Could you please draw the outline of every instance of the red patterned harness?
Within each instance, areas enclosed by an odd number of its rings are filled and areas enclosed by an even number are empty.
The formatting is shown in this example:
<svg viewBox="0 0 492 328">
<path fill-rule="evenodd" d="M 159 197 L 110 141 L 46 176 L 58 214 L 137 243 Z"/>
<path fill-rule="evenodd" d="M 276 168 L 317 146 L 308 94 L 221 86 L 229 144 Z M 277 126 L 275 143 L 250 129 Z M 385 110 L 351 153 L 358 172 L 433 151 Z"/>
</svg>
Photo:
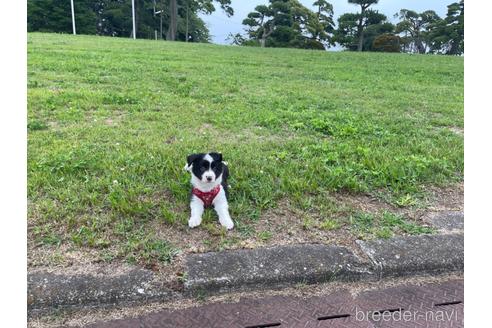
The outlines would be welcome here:
<svg viewBox="0 0 492 328">
<path fill-rule="evenodd" d="M 192 188 L 192 194 L 196 196 L 202 200 L 204 204 L 205 207 L 208 207 L 212 205 L 213 201 L 220 191 L 221 189 L 221 185 L 219 184 L 214 188 L 210 191 L 206 192 L 204 192 L 196 188 Z"/>
</svg>

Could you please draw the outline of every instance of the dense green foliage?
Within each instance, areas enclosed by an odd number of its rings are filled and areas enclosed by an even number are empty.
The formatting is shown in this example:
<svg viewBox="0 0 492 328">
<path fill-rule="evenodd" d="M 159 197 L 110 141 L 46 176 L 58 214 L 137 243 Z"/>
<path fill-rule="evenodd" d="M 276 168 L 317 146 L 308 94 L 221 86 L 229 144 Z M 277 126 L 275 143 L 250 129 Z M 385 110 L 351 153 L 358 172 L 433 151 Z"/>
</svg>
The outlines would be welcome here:
<svg viewBox="0 0 492 328">
<path fill-rule="evenodd" d="M 452 55 L 460 55 L 464 53 L 464 1 L 462 0 L 458 3 L 453 3 L 448 6 L 448 10 L 446 18 L 442 19 L 433 11 L 428 10 L 421 13 L 406 9 L 402 9 L 396 16 L 400 17 L 400 21 L 396 26 L 396 33 L 402 36 L 402 43 L 404 51 L 420 53 L 436 53 Z"/>
<path fill-rule="evenodd" d="M 214 1 L 229 15 L 234 14 L 229 0 L 135 0 L 137 38 L 155 39 L 156 32 L 159 39 L 168 37 L 174 40 L 201 42 L 208 42 L 210 37 L 208 29 L 198 13 L 210 14 L 216 10 Z M 76 0 L 74 4 L 77 34 L 94 34 L 110 36 L 128 37 L 132 35 L 132 11 L 131 0 Z M 28 0 L 27 5 L 28 31 L 34 31 L 68 33 L 72 32 L 70 0 Z M 171 21 L 176 23 L 174 35 L 169 36 Z M 171 12 L 170 3 L 175 3 L 176 12 Z"/>
<path fill-rule="evenodd" d="M 360 51 L 373 51 L 373 45 L 375 38 L 383 34 L 392 33 L 394 29 L 393 24 L 389 23 L 386 16 L 377 12 L 378 11 L 366 10 L 362 22 L 363 37 Z M 338 18 L 338 28 L 335 33 L 335 41 L 349 50 L 355 51 L 359 49 L 360 38 L 358 25 L 361 18 L 361 14 L 344 14 Z"/>
<path fill-rule="evenodd" d="M 187 154 L 194 152 L 213 150 L 222 152 L 231 170 L 230 207 L 239 238 L 248 232 L 264 211 L 284 200 L 308 217 L 315 215 L 325 219 L 334 218 L 334 209 L 327 200 L 338 192 L 367 193 L 397 205 L 422 204 L 429 186 L 447 185 L 463 179 L 463 136 L 454 131 L 463 129 L 463 58 L 455 57 L 373 53 L 323 52 L 292 49 L 266 49 L 97 37 L 34 33 L 28 35 L 28 184 L 30 236 L 38 243 L 77 245 L 99 250 L 109 258 L 120 257 L 130 260 L 167 259 L 173 251 L 155 234 L 158 226 L 171 226 L 177 236 L 191 233 L 187 229 L 189 190 L 189 176 L 182 170 Z M 352 228 L 374 230 L 384 219 L 361 215 L 350 221 L 327 222 L 322 229 Z M 217 227 L 213 212 L 206 212 L 204 227 L 197 231 L 206 235 L 205 226 Z M 410 231 L 418 231 L 391 217 L 396 225 Z"/>
<path fill-rule="evenodd" d="M 315 11 L 305 7 L 296 0 L 270 0 L 268 5 L 258 5 L 242 23 L 247 26 L 247 35 L 236 34 L 230 36 L 231 44 L 268 47 L 285 47 L 319 49 L 332 46 L 336 43 L 351 51 L 375 51 L 433 53 L 459 55 L 464 53 L 464 0 L 449 5 L 447 17 L 443 20 L 433 11 L 429 10 L 421 13 L 406 9 L 402 9 L 394 16 L 400 19 L 396 26 L 389 22 L 386 16 L 371 8 L 379 0 L 348 0 L 348 2 L 358 6 L 360 10 L 356 13 L 344 13 L 338 17 L 338 23 L 336 29 L 333 20 L 333 6 L 327 1 L 314 1 L 313 6 Z M 381 46 L 382 41 L 389 42 L 386 46 Z"/>
<path fill-rule="evenodd" d="M 27 0 L 27 31 L 33 31 L 67 33 L 72 33 L 72 23 L 70 1 L 62 0 Z M 96 2 L 92 0 L 81 0 L 76 2 L 76 6 L 78 22 L 77 26 L 80 34 L 96 34 L 97 30 L 97 11 Z"/>
<path fill-rule="evenodd" d="M 357 15 L 356 23 L 357 27 L 357 36 L 358 42 L 357 47 L 357 51 L 363 51 L 364 45 L 365 34 L 367 33 L 367 29 L 371 26 L 375 25 L 380 24 L 386 19 L 384 15 L 383 16 L 369 9 L 373 5 L 377 4 L 380 0 L 348 0 L 349 3 L 360 6 L 360 11 Z"/>
<path fill-rule="evenodd" d="M 464 53 L 464 0 L 462 0 L 458 3 L 453 3 L 448 6 L 448 10 L 446 18 L 436 22 L 429 33 L 429 37 L 431 41 L 431 48 L 432 52 L 453 55 L 460 55 Z"/>
<path fill-rule="evenodd" d="M 285 47 L 318 49 L 324 49 L 324 44 L 331 44 L 331 34 L 334 28 L 333 15 L 333 6 L 324 0 L 314 2 L 318 12 L 314 12 L 304 6 L 298 0 L 270 0 L 268 5 L 260 5 L 256 7 L 254 12 L 249 13 L 247 18 L 242 23 L 248 27 L 248 33 L 249 41 L 255 41 L 263 47 L 267 46 L 272 47 Z"/>
<path fill-rule="evenodd" d="M 396 27 L 396 32 L 405 36 L 402 39 L 406 49 L 408 46 L 408 51 L 415 52 L 423 54 L 429 52 L 431 40 L 429 35 L 436 23 L 441 19 L 435 12 L 430 10 L 419 13 L 407 9 L 403 9 L 399 12 L 398 16 L 400 20 Z"/>
</svg>

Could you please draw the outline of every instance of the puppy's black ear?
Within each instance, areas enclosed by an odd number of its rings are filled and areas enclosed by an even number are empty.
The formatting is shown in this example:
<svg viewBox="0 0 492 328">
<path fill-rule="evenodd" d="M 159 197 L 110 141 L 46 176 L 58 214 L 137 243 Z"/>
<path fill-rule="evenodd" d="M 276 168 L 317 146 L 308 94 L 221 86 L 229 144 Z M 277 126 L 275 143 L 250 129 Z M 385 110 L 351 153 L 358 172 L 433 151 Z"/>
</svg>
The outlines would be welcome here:
<svg viewBox="0 0 492 328">
<path fill-rule="evenodd" d="M 222 159 L 222 154 L 220 153 L 215 152 L 211 152 L 210 155 L 215 161 L 217 161 L 221 162 L 223 158 Z"/>
<path fill-rule="evenodd" d="M 187 156 L 187 163 L 189 167 L 193 162 L 194 161 L 201 155 L 199 154 L 190 154 L 192 155 Z"/>
</svg>

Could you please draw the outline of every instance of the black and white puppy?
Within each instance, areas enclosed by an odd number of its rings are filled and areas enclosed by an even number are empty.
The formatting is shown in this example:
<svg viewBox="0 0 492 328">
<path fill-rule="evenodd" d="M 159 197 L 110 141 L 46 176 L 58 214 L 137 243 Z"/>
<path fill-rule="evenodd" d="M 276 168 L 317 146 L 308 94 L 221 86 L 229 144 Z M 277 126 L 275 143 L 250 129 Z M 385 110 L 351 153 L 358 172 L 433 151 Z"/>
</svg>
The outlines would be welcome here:
<svg viewBox="0 0 492 328">
<path fill-rule="evenodd" d="M 222 154 L 213 152 L 207 153 L 192 154 L 187 157 L 187 162 L 185 169 L 191 173 L 192 192 L 190 205 L 191 209 L 191 216 L 189 220 L 189 227 L 193 228 L 200 225 L 202 220 L 202 215 L 206 207 L 213 206 L 219 218 L 220 224 L 229 230 L 233 228 L 234 224 L 229 214 L 227 196 L 227 179 L 229 174 L 227 165 L 222 160 Z"/>
</svg>

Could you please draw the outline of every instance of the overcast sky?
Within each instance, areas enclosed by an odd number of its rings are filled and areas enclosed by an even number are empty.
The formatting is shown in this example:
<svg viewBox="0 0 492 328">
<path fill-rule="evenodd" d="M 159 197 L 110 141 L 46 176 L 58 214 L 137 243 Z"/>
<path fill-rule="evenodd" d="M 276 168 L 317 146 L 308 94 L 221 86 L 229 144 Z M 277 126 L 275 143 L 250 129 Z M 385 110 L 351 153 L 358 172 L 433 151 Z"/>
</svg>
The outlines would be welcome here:
<svg viewBox="0 0 492 328">
<path fill-rule="evenodd" d="M 244 33 L 244 27 L 241 23 L 248 13 L 254 10 L 255 7 L 260 4 L 267 4 L 269 0 L 232 0 L 232 6 L 235 12 L 234 16 L 228 18 L 219 7 L 212 15 L 203 15 L 202 17 L 209 27 L 213 43 L 228 44 L 229 42 L 225 40 L 230 33 Z M 395 22 L 393 15 L 403 8 L 414 10 L 418 12 L 426 10 L 435 10 L 442 18 L 447 13 L 447 5 L 456 1 L 452 0 L 381 0 L 373 8 L 386 15 L 393 22 Z M 352 12 L 356 12 L 359 7 L 349 4 L 347 0 L 328 0 L 333 4 L 335 20 L 343 13 Z M 298 0 L 307 7 L 310 7 L 315 0 Z"/>
</svg>

